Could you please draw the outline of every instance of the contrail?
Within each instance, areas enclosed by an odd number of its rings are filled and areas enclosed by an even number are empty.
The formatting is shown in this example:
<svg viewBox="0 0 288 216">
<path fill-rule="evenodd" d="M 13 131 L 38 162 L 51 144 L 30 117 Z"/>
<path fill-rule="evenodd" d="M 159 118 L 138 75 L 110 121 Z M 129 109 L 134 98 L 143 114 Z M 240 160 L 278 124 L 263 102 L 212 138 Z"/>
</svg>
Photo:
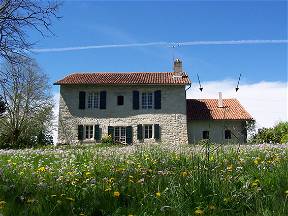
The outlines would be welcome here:
<svg viewBox="0 0 288 216">
<path fill-rule="evenodd" d="M 69 51 L 84 50 L 93 49 L 114 48 L 139 47 L 152 46 L 170 47 L 180 46 L 187 46 L 208 45 L 229 45 L 260 44 L 288 44 L 288 40 L 228 40 L 224 41 L 198 41 L 176 42 L 155 42 L 139 43 L 117 44 L 96 45 L 88 46 L 62 47 L 64 48 L 39 48 L 31 49 L 30 51 L 39 53 L 44 52 L 62 52 Z"/>
</svg>

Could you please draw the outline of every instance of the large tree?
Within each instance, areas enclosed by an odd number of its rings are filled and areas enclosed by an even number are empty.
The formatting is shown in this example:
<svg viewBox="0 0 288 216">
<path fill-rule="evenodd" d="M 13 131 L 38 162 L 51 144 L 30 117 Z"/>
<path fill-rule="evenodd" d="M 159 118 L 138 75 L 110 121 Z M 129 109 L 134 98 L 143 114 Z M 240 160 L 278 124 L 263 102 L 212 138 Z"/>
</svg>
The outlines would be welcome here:
<svg viewBox="0 0 288 216">
<path fill-rule="evenodd" d="M 8 61 L 2 68 L 0 72 L 0 94 L 2 95 L 6 105 L 6 110 L 0 121 L 0 140 L 9 145 L 8 147 L 18 147 L 22 145 L 31 146 L 36 144 L 39 142 L 45 142 L 46 134 L 49 133 L 49 129 L 51 125 L 53 104 L 52 97 L 50 93 L 50 88 L 47 77 L 40 69 L 36 62 L 28 58 L 21 57 L 21 58 L 17 60 L 17 64 Z"/>
<path fill-rule="evenodd" d="M 56 1 L 30 0 L 0 0 L 0 56 L 5 59 L 11 61 L 15 61 L 15 55 L 22 55 L 26 56 L 27 53 L 33 44 L 33 43 L 28 40 L 26 33 L 27 30 L 37 30 L 43 37 L 50 31 L 50 27 L 52 23 L 53 17 L 57 18 L 56 13 L 58 9 L 60 4 Z"/>
</svg>

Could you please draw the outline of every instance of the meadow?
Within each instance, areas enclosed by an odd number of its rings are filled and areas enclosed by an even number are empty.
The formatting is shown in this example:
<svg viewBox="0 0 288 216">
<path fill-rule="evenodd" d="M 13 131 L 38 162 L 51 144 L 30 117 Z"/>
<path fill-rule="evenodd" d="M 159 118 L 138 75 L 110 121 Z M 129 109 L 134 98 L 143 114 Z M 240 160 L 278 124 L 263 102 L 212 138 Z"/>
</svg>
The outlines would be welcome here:
<svg viewBox="0 0 288 216">
<path fill-rule="evenodd" d="M 212 145 L 208 148 L 203 146 L 153 144 L 155 145 L 111 146 L 90 144 L 81 146 L 63 146 L 34 149 L 12 150 L 0 150 L 0 215 L 76 215 L 80 216 L 89 215 L 99 216 L 104 215 L 244 215 L 288 215 L 288 145 L 262 145 L 230 146 Z"/>
</svg>

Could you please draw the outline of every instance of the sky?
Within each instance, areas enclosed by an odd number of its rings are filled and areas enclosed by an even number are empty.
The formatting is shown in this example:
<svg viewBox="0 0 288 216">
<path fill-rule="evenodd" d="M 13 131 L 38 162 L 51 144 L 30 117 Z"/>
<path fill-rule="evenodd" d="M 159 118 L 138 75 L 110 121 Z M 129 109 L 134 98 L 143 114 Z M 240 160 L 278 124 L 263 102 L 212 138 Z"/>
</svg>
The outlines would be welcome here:
<svg viewBox="0 0 288 216">
<path fill-rule="evenodd" d="M 31 41 L 37 42 L 33 50 L 33 54 L 42 69 L 50 78 L 51 86 L 56 81 L 73 72 L 124 72 L 139 71 L 143 72 L 172 71 L 173 59 L 180 58 L 183 62 L 184 69 L 191 79 L 193 84 L 187 93 L 189 98 L 217 98 L 219 91 L 223 92 L 223 98 L 233 97 L 237 98 L 258 122 L 258 127 L 270 127 L 279 121 L 288 120 L 287 111 L 287 1 L 273 1 L 64 1 L 59 13 L 62 18 L 53 22 L 52 30 L 55 35 L 44 38 L 35 32 L 28 32 Z M 52 90 L 57 102 L 59 94 L 59 86 L 53 86 Z M 204 88 L 203 92 L 199 91 L 197 73 Z M 239 92 L 234 92 L 240 74 Z"/>
</svg>

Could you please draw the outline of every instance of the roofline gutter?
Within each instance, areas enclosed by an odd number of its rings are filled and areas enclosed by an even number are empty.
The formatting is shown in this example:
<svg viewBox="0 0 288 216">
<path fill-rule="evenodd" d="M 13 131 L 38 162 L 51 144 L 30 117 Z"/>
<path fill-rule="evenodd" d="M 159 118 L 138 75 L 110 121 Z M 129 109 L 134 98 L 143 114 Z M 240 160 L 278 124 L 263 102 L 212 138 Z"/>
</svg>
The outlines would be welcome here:
<svg viewBox="0 0 288 216">
<path fill-rule="evenodd" d="M 129 86 L 142 85 L 142 86 L 146 85 L 151 86 L 159 85 L 164 86 L 184 86 L 182 85 L 186 86 L 188 84 L 186 83 L 181 84 L 171 83 L 167 84 L 163 83 L 111 83 L 103 84 L 83 83 L 71 83 L 67 84 L 69 83 L 63 84 L 59 83 L 55 82 L 57 83 L 53 83 L 53 85 L 68 85 L 66 86 L 71 85 L 69 86 L 76 85 L 74 86 L 79 85 L 77 86 L 82 85 L 90 85 L 107 86 L 114 86 L 112 85 L 117 86 L 119 85 L 126 86 L 124 85 Z M 190 86 L 187 90 L 191 87 L 191 83 L 189 83 L 189 87 Z"/>
</svg>

